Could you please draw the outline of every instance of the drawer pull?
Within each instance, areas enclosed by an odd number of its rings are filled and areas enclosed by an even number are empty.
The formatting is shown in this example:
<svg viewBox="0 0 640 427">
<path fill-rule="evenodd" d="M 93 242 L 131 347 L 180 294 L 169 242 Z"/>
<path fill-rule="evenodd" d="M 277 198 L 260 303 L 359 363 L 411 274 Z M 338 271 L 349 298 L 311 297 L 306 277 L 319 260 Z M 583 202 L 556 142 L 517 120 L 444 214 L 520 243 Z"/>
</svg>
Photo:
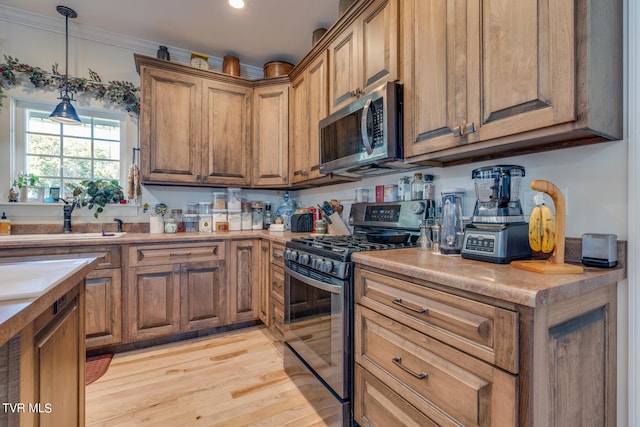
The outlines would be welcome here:
<svg viewBox="0 0 640 427">
<path fill-rule="evenodd" d="M 170 252 L 169 256 L 172 257 L 187 256 L 191 256 L 191 252 Z"/>
<path fill-rule="evenodd" d="M 414 377 L 419 380 L 428 379 L 428 375 L 424 372 L 417 374 L 402 364 L 402 358 L 399 356 L 397 356 L 392 359 L 393 363 L 400 368 Z"/>
<path fill-rule="evenodd" d="M 398 298 L 391 301 L 393 302 L 393 303 L 407 309 L 420 314 L 428 314 L 429 310 L 426 308 L 416 308 L 409 305 L 402 301 L 402 299 Z"/>
</svg>

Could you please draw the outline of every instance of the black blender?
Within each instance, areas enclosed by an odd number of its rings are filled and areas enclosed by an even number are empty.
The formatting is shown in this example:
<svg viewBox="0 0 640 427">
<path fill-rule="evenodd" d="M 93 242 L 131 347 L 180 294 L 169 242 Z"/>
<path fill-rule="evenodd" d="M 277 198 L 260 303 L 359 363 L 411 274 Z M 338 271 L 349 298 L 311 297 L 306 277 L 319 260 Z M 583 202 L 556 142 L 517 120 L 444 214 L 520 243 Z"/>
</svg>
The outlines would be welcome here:
<svg viewBox="0 0 640 427">
<path fill-rule="evenodd" d="M 461 254 L 463 258 L 503 264 L 513 260 L 529 258 L 531 254 L 528 238 L 528 225 L 525 221 L 519 197 L 520 182 L 525 175 L 524 167 L 516 165 L 495 165 L 476 169 L 471 172 L 477 199 L 471 224 L 465 227 L 463 243 Z"/>
</svg>

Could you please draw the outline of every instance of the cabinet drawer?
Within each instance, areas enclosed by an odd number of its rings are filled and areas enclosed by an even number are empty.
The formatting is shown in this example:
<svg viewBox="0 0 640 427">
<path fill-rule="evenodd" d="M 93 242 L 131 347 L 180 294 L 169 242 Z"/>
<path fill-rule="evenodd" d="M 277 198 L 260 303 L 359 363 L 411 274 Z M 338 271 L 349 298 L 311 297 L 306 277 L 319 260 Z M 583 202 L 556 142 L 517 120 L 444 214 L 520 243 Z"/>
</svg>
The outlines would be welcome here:
<svg viewBox="0 0 640 427">
<path fill-rule="evenodd" d="M 23 248 L 0 250 L 0 262 L 15 262 L 20 260 L 17 258 L 29 258 L 30 260 L 43 259 L 54 259 L 63 257 L 72 254 L 101 257 L 103 257 L 94 270 L 105 269 L 120 268 L 121 264 L 121 247 L 116 245 L 93 245 L 89 246 L 58 247 L 36 248 Z"/>
<path fill-rule="evenodd" d="M 284 268 L 284 261 L 283 254 L 285 247 L 283 244 L 272 242 L 271 245 L 271 263 L 279 266 L 283 268 Z"/>
<path fill-rule="evenodd" d="M 433 289 L 425 285 L 421 285 L 357 268 L 355 274 L 355 288 L 356 302 L 375 310 L 483 360 L 501 367 L 513 373 L 518 373 L 518 320 L 517 313 L 474 300 Z"/>
<path fill-rule="evenodd" d="M 515 425 L 517 408 L 517 378 L 503 371 L 386 317 L 361 306 L 356 306 L 355 335 L 355 357 L 357 362 L 385 383 L 406 400 L 440 425 L 460 425 L 501 426 Z"/>
<path fill-rule="evenodd" d="M 221 260 L 225 258 L 225 247 L 224 242 L 209 242 L 205 243 L 184 245 L 185 244 L 132 246 L 129 250 L 129 260 L 130 266 L 163 265 L 179 262 Z"/>
<path fill-rule="evenodd" d="M 354 418 L 362 426 L 412 426 L 437 427 L 437 424 L 415 408 L 375 377 L 359 365 L 355 364 Z"/>
</svg>

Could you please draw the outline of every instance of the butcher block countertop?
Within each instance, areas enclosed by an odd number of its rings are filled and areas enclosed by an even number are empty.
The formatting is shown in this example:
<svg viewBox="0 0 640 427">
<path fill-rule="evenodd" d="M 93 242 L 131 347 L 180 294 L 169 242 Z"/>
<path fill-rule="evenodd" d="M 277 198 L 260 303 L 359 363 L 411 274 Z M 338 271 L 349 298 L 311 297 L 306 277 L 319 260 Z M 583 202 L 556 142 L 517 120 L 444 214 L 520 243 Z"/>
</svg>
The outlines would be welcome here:
<svg viewBox="0 0 640 427">
<path fill-rule="evenodd" d="M 17 334 L 25 327 L 55 302 L 80 282 L 93 270 L 99 259 L 95 257 L 76 257 L 63 259 L 0 263 L 0 346 Z"/>
<path fill-rule="evenodd" d="M 581 274 L 542 274 L 530 272 L 509 266 L 464 259 L 460 256 L 444 255 L 421 251 L 414 248 L 383 251 L 359 252 L 352 254 L 352 260 L 358 264 L 387 272 L 434 283 L 496 299 L 531 307 L 552 303 L 585 293 L 624 279 L 626 275 L 623 265 L 610 269 L 585 267 L 585 272 Z"/>
</svg>

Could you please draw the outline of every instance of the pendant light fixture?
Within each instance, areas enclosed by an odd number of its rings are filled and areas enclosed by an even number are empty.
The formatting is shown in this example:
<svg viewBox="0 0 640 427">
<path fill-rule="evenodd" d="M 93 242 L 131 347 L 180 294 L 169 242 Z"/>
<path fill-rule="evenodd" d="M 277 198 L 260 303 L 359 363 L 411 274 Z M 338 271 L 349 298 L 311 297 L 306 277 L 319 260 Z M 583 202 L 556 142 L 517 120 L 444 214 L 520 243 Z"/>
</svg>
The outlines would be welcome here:
<svg viewBox="0 0 640 427">
<path fill-rule="evenodd" d="M 57 6 L 56 8 L 57 12 L 64 16 L 66 25 L 65 29 L 66 39 L 66 58 L 64 84 L 64 89 L 61 90 L 59 98 L 61 101 L 49 117 L 52 120 L 63 124 L 76 125 L 81 124 L 81 121 L 74 108 L 71 103 L 73 100 L 73 94 L 69 95 L 68 74 L 68 35 L 69 37 L 68 22 L 69 18 L 76 18 L 77 14 L 74 10 L 65 6 Z"/>
<path fill-rule="evenodd" d="M 245 1 L 243 0 L 229 0 L 229 5 L 234 8 L 239 9 L 244 8 L 245 6 Z"/>
</svg>

